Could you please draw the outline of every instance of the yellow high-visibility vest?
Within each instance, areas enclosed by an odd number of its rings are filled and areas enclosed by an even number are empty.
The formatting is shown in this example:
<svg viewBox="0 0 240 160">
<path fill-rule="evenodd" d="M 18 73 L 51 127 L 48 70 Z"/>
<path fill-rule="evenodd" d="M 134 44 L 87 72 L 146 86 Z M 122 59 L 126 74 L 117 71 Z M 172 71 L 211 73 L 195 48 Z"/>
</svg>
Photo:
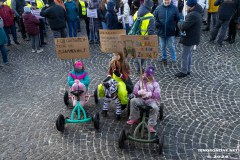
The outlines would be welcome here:
<svg viewBox="0 0 240 160">
<path fill-rule="evenodd" d="M 79 0 L 80 6 L 81 4 L 82 11 L 82 15 L 86 15 L 86 9 L 85 2 L 84 2 L 80 0 Z"/>
<path fill-rule="evenodd" d="M 27 7 L 31 8 L 32 7 L 31 4 L 27 4 Z"/>
<path fill-rule="evenodd" d="M 8 0 L 3 3 L 3 4 L 9 6 L 11 9 L 11 0 Z"/>
<path fill-rule="evenodd" d="M 41 0 L 36 0 L 37 8 L 40 9 L 41 9 L 45 6 L 43 1 Z"/>
<path fill-rule="evenodd" d="M 141 35 L 148 35 L 148 28 L 150 20 L 151 19 L 146 19 L 142 21 L 141 26 Z M 151 17 L 149 16 L 154 17 L 152 13 L 148 13 L 142 17 Z M 134 18 L 134 22 L 136 20 L 138 11 L 134 14 L 133 20 Z"/>
</svg>

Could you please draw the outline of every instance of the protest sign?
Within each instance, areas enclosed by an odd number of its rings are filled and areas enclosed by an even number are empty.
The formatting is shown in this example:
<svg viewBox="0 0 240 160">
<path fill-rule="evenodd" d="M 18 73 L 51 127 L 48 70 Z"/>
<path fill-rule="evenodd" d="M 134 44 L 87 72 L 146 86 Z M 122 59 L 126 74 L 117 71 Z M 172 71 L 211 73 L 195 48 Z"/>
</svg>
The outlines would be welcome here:
<svg viewBox="0 0 240 160">
<path fill-rule="evenodd" d="M 84 58 L 88 58 L 90 57 L 89 46 L 88 38 L 86 37 L 78 37 L 74 38 L 58 38 L 54 39 L 55 43 L 56 50 L 57 56 L 60 59 L 73 59 Z"/>
<path fill-rule="evenodd" d="M 91 9 L 87 8 L 87 17 L 94 18 L 98 18 L 97 9 Z"/>
<path fill-rule="evenodd" d="M 126 35 L 126 30 L 100 30 L 100 37 L 101 51 L 105 53 L 106 53 L 122 52 L 123 51 L 122 49 L 121 38 L 120 40 L 120 35 Z"/>
<path fill-rule="evenodd" d="M 158 39 L 157 35 L 144 36 L 140 35 L 123 35 L 119 36 L 121 37 L 123 48 L 123 52 L 125 57 L 128 58 L 134 58 L 151 59 L 157 59 L 158 57 Z"/>
</svg>

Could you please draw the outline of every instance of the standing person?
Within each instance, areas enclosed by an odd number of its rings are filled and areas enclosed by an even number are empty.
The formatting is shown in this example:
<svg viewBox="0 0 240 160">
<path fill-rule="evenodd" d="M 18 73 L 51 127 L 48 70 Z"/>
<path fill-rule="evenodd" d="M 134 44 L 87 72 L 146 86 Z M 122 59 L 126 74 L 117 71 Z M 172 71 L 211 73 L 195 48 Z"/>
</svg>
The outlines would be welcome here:
<svg viewBox="0 0 240 160">
<path fill-rule="evenodd" d="M 8 6 L 7 5 L 3 5 L 3 4 L 2 0 L 0 0 L 0 15 L 2 18 L 4 22 L 4 30 L 7 36 L 8 40 L 7 46 L 10 46 L 11 44 L 11 40 L 9 36 L 10 32 L 11 32 L 13 39 L 13 41 L 16 43 L 14 44 L 19 44 L 18 40 L 17 39 L 16 29 L 14 23 L 14 13 L 12 9 Z"/>
<path fill-rule="evenodd" d="M 50 4 L 47 5 L 41 10 L 40 15 L 47 18 L 49 24 L 54 36 L 54 38 L 66 38 L 67 36 L 66 26 L 67 16 L 66 12 L 63 7 L 60 6 L 55 4 L 53 0 L 48 0 L 48 3 Z"/>
<path fill-rule="evenodd" d="M 133 0 L 131 7 L 130 15 L 132 15 L 133 16 L 138 10 L 140 6 L 140 0 Z"/>
<path fill-rule="evenodd" d="M 89 43 L 92 44 L 95 42 L 97 44 L 99 44 L 100 40 L 99 31 L 99 29 L 103 28 L 102 27 L 101 23 L 100 18 L 95 18 L 91 17 L 90 20 L 90 27 L 89 25 L 90 29 L 89 27 L 90 31 L 90 39 Z M 96 9 L 98 14 L 99 12 L 99 1 L 97 0 L 90 0 L 88 7 L 90 9 Z"/>
<path fill-rule="evenodd" d="M 198 4 L 203 8 L 202 17 L 202 22 L 206 23 L 206 17 L 205 19 L 206 15 L 206 10 L 210 9 L 209 8 L 209 0 L 198 0 Z"/>
<path fill-rule="evenodd" d="M 22 37 L 24 40 L 28 40 L 27 39 L 26 33 L 23 21 L 22 15 L 24 12 L 24 7 L 26 3 L 25 0 L 11 0 L 11 7 L 14 12 L 14 13 L 17 18 L 17 20 L 19 24 L 19 28 L 21 32 Z"/>
<path fill-rule="evenodd" d="M 0 41 L 0 49 L 2 56 L 3 62 L 4 64 L 8 64 L 8 60 L 7 53 L 6 49 L 4 45 L 6 44 L 8 39 L 7 38 L 7 37 L 3 28 L 4 24 L 3 20 L 0 16 L 0 38 L 1 36 Z M 3 65 L 0 65 L 1 68 Z"/>
<path fill-rule="evenodd" d="M 137 18 L 138 17 L 153 17 L 148 19 L 142 21 L 141 26 L 141 35 L 154 35 L 155 33 L 155 22 L 153 14 L 151 13 L 151 9 L 153 6 L 153 1 L 151 0 L 145 0 L 143 4 L 143 5 L 140 6 L 139 10 L 135 13 L 133 18 L 134 20 L 134 22 Z M 140 60 L 136 59 L 135 62 L 138 74 L 139 72 L 140 74 L 140 66 L 139 61 Z M 144 59 L 141 59 L 141 65 L 143 65 L 144 61 Z"/>
<path fill-rule="evenodd" d="M 164 64 L 167 64 L 167 57 L 166 46 L 168 43 L 169 50 L 171 55 L 172 61 L 175 65 L 176 59 L 175 40 L 175 24 L 177 24 L 179 20 L 179 13 L 177 7 L 172 4 L 174 3 L 171 3 L 171 0 L 163 0 L 163 4 L 157 7 L 154 13 L 154 16 L 156 20 L 156 27 L 158 31 L 159 41 L 161 43 L 159 43 L 162 53 L 162 57 L 161 59 L 159 58 Z"/>
<path fill-rule="evenodd" d="M 65 6 L 62 0 L 54 0 L 55 4 L 60 6 L 64 8 L 65 12 L 66 10 Z"/>
<path fill-rule="evenodd" d="M 79 6 L 80 4 L 79 9 L 79 17 L 83 19 L 84 19 L 86 26 L 86 28 L 88 39 L 90 39 L 90 32 L 89 25 L 90 21 L 88 16 L 87 18 L 87 9 L 88 5 L 86 1 L 79 0 Z"/>
<path fill-rule="evenodd" d="M 39 21 L 31 12 L 30 8 L 26 6 L 24 8 L 23 20 L 24 18 L 24 23 L 26 30 L 26 31 L 29 35 L 32 42 L 32 50 L 33 54 L 35 52 L 39 53 L 43 52 L 43 49 L 40 49 L 39 36 L 39 26 L 40 22 Z"/>
<path fill-rule="evenodd" d="M 221 31 L 217 41 L 218 46 L 222 47 L 222 43 L 226 34 L 227 30 L 229 24 L 231 19 L 236 11 L 237 7 L 237 6 L 234 0 L 216 0 L 214 4 L 215 6 L 219 6 L 218 15 L 219 13 L 219 15 L 216 26 L 214 28 L 211 34 L 210 42 L 213 42 L 216 38 L 218 34 L 220 28 L 221 26 Z"/>
<path fill-rule="evenodd" d="M 75 2 L 71 0 L 67 0 L 64 4 L 65 4 L 65 6 L 68 18 L 68 25 L 69 33 L 69 37 L 77 37 L 77 30 L 78 14 L 78 10 L 76 6 L 76 3 Z"/>
<path fill-rule="evenodd" d="M 179 21 L 178 25 L 181 31 L 186 33 L 186 35 L 181 37 L 180 44 L 181 42 L 183 47 L 182 56 L 182 67 L 181 72 L 177 73 L 175 76 L 179 78 L 182 78 L 188 76 L 186 75 L 190 75 L 192 59 L 192 52 L 194 45 L 198 45 L 200 41 L 201 31 L 202 18 L 201 14 L 202 12 L 202 8 L 197 2 L 197 0 L 188 0 L 186 4 L 187 6 L 187 10 L 188 14 L 186 15 L 184 23 L 183 21 Z"/>
<path fill-rule="evenodd" d="M 100 4 L 100 5 L 99 9 L 100 7 L 99 17 L 101 20 L 103 30 L 104 29 L 108 29 L 107 26 L 106 20 L 105 16 L 106 18 L 107 8 L 107 0 L 102 0 Z"/>
<path fill-rule="evenodd" d="M 105 19 L 106 19 L 107 28 L 111 30 L 114 29 L 118 29 L 118 18 L 114 10 L 114 3 L 111 1 L 110 0 L 107 4 L 107 11 Z"/>
<path fill-rule="evenodd" d="M 128 4 L 128 0 L 122 0 L 123 4 L 123 14 L 118 17 L 118 19 L 122 19 L 123 17 L 123 24 L 124 26 L 123 27 L 126 31 L 127 35 L 128 34 L 130 27 L 129 26 L 129 22 L 130 8 Z"/>
<path fill-rule="evenodd" d="M 231 44 L 233 44 L 235 42 L 235 38 L 237 33 L 237 26 L 236 28 L 238 19 L 240 16 L 240 2 L 239 0 L 235 0 L 236 6 L 236 11 L 234 15 L 231 19 L 230 23 L 229 24 L 228 35 L 227 39 L 224 40 L 228 42 Z"/>
<path fill-rule="evenodd" d="M 217 18 L 218 6 L 215 6 L 214 4 L 215 0 L 209 0 L 209 5 L 207 17 L 207 25 L 205 29 L 202 30 L 204 31 L 208 31 L 210 30 L 211 22 L 211 17 L 212 19 L 212 28 L 214 28 L 216 24 L 217 20 Z"/>
</svg>

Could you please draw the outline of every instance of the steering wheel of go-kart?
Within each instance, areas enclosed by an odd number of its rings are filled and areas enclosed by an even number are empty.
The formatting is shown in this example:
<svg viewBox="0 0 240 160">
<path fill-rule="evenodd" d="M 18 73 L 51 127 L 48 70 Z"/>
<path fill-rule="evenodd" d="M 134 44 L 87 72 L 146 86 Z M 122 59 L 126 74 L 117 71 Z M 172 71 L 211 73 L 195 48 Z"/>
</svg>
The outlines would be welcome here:
<svg viewBox="0 0 240 160">
<path fill-rule="evenodd" d="M 74 90 L 76 91 L 71 91 L 71 92 L 73 95 L 79 97 L 77 96 L 81 96 L 82 92 L 83 93 L 85 92 L 82 90 Z"/>
</svg>

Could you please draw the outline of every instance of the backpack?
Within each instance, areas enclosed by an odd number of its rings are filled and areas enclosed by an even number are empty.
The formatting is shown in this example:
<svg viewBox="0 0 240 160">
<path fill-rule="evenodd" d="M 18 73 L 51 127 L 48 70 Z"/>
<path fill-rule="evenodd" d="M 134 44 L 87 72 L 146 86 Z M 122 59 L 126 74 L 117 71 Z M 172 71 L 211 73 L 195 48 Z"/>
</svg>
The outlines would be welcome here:
<svg viewBox="0 0 240 160">
<path fill-rule="evenodd" d="M 153 18 L 153 16 L 149 16 L 147 17 L 137 17 L 133 24 L 131 29 L 128 34 L 129 35 L 141 35 L 141 27 L 142 21 Z M 147 33 L 146 31 L 145 35 Z"/>
</svg>

